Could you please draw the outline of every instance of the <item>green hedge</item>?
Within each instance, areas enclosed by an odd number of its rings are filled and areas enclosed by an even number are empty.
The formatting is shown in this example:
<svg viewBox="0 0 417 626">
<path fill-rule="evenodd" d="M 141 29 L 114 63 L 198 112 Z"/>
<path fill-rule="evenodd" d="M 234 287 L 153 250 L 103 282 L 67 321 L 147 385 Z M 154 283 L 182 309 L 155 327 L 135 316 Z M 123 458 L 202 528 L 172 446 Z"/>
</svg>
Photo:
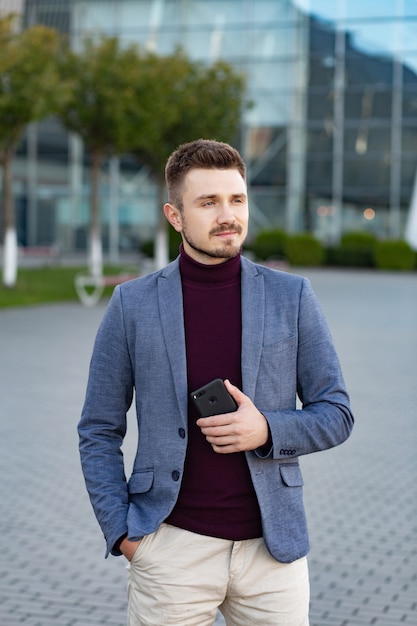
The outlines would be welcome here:
<svg viewBox="0 0 417 626">
<path fill-rule="evenodd" d="M 416 254 L 406 242 L 401 240 L 387 240 L 375 243 L 374 254 L 375 265 L 378 269 L 391 270 L 401 270 L 408 271 L 413 270 L 416 266 Z"/>
<path fill-rule="evenodd" d="M 343 234 L 339 247 L 324 248 L 320 241 L 309 233 L 301 233 L 290 235 L 280 229 L 265 230 L 259 232 L 252 243 L 245 244 L 245 249 L 251 251 L 258 260 L 278 259 L 286 259 L 291 266 L 319 266 L 323 264 L 342 267 L 375 267 L 379 269 L 412 270 L 417 267 L 417 255 L 404 240 L 392 240 L 378 241 L 373 234 L 361 232 L 351 232 Z M 170 227 L 169 234 L 170 260 L 177 256 L 182 236 Z M 148 241 L 141 245 L 141 252 L 153 257 L 153 241 Z"/>
<path fill-rule="evenodd" d="M 251 250 L 258 259 L 263 260 L 274 258 L 280 259 L 285 257 L 285 249 L 287 238 L 285 231 L 278 229 L 271 229 L 269 230 L 263 230 L 258 233 L 254 241 L 249 245 L 244 244 L 247 249 Z"/>
<path fill-rule="evenodd" d="M 319 266 L 323 263 L 325 255 L 324 249 L 321 243 L 312 235 L 308 233 L 302 233 L 288 236 L 285 247 L 285 256 L 289 263 L 294 266 Z"/>
<path fill-rule="evenodd" d="M 341 239 L 339 246 L 327 248 L 326 253 L 326 264 L 345 267 L 374 267 L 374 248 L 377 241 L 376 237 L 372 234 L 363 232 L 350 232 L 344 234 Z"/>
</svg>

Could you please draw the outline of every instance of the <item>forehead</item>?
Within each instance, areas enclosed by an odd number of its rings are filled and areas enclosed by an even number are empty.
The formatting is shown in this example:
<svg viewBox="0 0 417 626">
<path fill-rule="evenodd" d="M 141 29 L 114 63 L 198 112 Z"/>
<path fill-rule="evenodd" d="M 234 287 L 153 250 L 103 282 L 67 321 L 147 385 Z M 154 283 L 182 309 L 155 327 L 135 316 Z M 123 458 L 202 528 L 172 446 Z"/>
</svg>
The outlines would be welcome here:
<svg viewBox="0 0 417 626">
<path fill-rule="evenodd" d="M 183 192 L 183 198 L 192 199 L 202 195 L 222 195 L 243 194 L 247 193 L 246 183 L 237 169 L 214 169 L 194 168 L 188 172 L 184 179 Z"/>
</svg>

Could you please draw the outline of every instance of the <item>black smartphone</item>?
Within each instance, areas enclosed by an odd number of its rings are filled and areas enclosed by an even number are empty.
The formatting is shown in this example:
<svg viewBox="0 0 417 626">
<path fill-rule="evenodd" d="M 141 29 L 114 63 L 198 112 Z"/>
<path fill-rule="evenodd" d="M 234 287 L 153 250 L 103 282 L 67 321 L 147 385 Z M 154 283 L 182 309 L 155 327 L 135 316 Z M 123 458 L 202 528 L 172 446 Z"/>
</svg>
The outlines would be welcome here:
<svg viewBox="0 0 417 626">
<path fill-rule="evenodd" d="M 201 417 L 207 417 L 232 412 L 237 410 L 237 405 L 232 397 L 227 390 L 222 379 L 217 378 L 196 390 L 191 393 L 191 398 L 200 413 Z"/>
</svg>

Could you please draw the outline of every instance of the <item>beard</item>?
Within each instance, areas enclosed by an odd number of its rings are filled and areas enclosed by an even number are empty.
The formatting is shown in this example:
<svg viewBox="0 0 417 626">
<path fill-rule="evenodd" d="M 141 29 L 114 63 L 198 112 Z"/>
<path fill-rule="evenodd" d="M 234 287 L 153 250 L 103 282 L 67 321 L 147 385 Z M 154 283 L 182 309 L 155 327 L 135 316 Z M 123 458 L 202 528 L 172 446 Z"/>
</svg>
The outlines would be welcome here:
<svg viewBox="0 0 417 626">
<path fill-rule="evenodd" d="M 227 240 L 222 242 L 215 248 L 208 248 L 202 247 L 195 243 L 189 233 L 185 223 L 183 223 L 182 237 L 191 248 L 198 253 L 211 259 L 223 259 L 225 260 L 236 257 L 241 251 L 243 241 L 237 245 L 234 241 Z M 215 236 L 223 232 L 234 232 L 240 235 L 243 230 L 240 224 L 235 223 L 230 226 L 220 227 L 213 229 L 209 232 L 209 236 Z"/>
</svg>

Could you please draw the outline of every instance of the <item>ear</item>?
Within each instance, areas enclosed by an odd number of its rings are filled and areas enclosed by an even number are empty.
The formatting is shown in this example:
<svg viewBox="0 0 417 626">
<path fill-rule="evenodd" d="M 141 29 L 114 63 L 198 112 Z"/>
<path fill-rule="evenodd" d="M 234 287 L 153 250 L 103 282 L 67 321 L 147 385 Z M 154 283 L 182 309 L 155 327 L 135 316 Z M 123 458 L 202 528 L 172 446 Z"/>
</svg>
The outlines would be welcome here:
<svg viewBox="0 0 417 626">
<path fill-rule="evenodd" d="M 163 208 L 165 216 L 169 222 L 177 232 L 182 232 L 182 225 L 181 214 L 178 208 L 173 205 L 169 203 L 166 203 Z"/>
</svg>

